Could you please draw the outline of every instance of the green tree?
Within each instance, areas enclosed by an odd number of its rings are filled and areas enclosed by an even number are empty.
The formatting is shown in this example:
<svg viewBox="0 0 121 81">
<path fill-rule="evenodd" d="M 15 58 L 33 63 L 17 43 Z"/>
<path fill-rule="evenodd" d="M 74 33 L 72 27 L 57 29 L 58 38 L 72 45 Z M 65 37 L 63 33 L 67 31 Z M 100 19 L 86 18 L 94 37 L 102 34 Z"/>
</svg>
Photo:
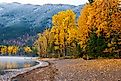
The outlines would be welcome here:
<svg viewBox="0 0 121 81">
<path fill-rule="evenodd" d="M 101 57 L 101 55 L 102 55 L 104 50 L 107 48 L 107 43 L 106 45 L 105 38 L 104 39 L 103 35 L 97 36 L 96 32 L 93 30 L 90 35 L 90 37 L 87 44 L 87 52 L 89 57 L 94 58 Z"/>
</svg>

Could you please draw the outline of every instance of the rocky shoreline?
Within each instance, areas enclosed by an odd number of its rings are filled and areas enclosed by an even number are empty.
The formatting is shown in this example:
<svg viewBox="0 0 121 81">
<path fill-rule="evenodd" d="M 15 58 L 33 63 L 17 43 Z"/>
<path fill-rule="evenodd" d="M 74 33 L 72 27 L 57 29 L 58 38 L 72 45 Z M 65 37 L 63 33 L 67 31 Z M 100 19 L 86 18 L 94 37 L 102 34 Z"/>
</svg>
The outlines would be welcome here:
<svg viewBox="0 0 121 81">
<path fill-rule="evenodd" d="M 19 81 L 121 81 L 121 59 L 101 59 L 91 60 L 75 59 L 64 59 L 58 60 L 60 59 L 54 60 L 50 60 L 44 59 L 49 62 L 50 62 L 50 65 L 48 67 L 42 68 L 38 68 L 30 71 L 23 74 L 21 74 L 11 79 L 13 80 L 15 79 Z"/>
<path fill-rule="evenodd" d="M 36 60 L 36 62 L 40 63 L 39 64 L 35 66 L 27 68 L 19 69 L 10 69 L 3 71 L 6 73 L 2 75 L 0 75 L 0 81 L 11 81 L 11 78 L 16 77 L 18 75 L 23 74 L 27 72 L 35 69 L 41 67 L 45 67 L 49 65 L 49 63 L 48 62 L 40 61 Z M 14 81 L 13 79 L 12 81 Z"/>
</svg>

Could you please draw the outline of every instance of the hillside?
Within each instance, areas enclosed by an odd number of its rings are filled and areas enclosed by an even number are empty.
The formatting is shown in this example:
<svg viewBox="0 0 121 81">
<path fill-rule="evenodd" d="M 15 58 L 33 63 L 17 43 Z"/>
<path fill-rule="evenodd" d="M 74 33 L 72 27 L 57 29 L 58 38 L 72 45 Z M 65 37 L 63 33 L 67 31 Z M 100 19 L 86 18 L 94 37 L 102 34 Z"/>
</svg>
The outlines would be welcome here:
<svg viewBox="0 0 121 81">
<path fill-rule="evenodd" d="M 80 14 L 80 11 L 83 6 L 84 5 L 75 6 L 71 5 L 59 4 L 53 4 L 37 5 L 26 4 L 14 3 L 0 3 L 0 44 L 10 44 L 25 45 L 31 45 L 34 40 L 33 40 L 39 32 L 43 31 L 46 27 L 51 27 L 51 19 L 53 15 L 60 11 L 64 10 L 71 9 L 77 14 L 77 19 Z"/>
</svg>

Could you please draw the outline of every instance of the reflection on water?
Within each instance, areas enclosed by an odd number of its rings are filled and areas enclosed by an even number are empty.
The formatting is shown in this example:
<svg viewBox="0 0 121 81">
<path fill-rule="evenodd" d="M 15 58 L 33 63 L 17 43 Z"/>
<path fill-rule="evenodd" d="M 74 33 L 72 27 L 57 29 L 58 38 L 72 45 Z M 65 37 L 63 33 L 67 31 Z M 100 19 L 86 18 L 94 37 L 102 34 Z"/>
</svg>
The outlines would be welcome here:
<svg viewBox="0 0 121 81">
<path fill-rule="evenodd" d="M 0 58 L 0 68 L 1 70 L 12 69 L 16 69 L 25 68 L 37 65 L 38 63 L 36 61 L 28 59 L 24 59 L 12 58 Z"/>
<path fill-rule="evenodd" d="M 6 62 L 4 63 L 0 62 L 0 68 L 3 69 L 13 69 L 18 67 L 17 63 L 15 61 L 14 63 L 10 62 Z"/>
</svg>

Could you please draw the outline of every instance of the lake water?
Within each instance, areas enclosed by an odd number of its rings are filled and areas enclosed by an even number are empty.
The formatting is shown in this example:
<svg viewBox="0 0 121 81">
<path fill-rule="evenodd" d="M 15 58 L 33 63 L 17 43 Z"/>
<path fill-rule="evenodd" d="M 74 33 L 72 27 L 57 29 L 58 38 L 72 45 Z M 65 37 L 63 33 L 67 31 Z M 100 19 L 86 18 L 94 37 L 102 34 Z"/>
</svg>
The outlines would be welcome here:
<svg viewBox="0 0 121 81">
<path fill-rule="evenodd" d="M 34 66 L 38 64 L 40 64 L 31 58 L 33 57 L 4 57 L 0 56 L 0 70 L 14 69 L 26 68 Z"/>
</svg>

